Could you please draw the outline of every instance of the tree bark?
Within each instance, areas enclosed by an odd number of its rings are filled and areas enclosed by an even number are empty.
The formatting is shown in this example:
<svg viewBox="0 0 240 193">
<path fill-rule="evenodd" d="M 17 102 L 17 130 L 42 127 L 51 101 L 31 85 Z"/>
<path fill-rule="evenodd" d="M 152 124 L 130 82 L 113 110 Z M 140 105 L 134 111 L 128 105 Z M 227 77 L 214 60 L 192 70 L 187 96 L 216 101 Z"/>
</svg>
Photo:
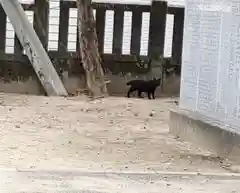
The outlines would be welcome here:
<svg viewBox="0 0 240 193">
<path fill-rule="evenodd" d="M 98 97 L 105 96 L 108 94 L 107 90 L 106 83 L 104 80 L 104 74 L 103 69 L 101 63 L 101 59 L 98 48 L 98 41 L 96 31 L 96 25 L 91 4 L 91 0 L 76 0 L 77 4 L 78 12 L 78 22 L 79 36 L 80 52 L 81 58 L 86 74 L 86 81 L 89 91 L 93 97 Z"/>
</svg>

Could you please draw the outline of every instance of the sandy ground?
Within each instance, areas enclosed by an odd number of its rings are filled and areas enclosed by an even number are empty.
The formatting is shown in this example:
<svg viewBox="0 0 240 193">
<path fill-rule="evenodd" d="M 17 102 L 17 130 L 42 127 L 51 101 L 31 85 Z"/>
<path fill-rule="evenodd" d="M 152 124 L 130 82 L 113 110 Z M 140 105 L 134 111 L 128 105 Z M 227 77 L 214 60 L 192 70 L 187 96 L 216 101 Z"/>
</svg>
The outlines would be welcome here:
<svg viewBox="0 0 240 193">
<path fill-rule="evenodd" d="M 217 176 L 213 177 L 186 175 L 172 175 L 154 174 L 150 175 L 128 174 L 110 173 L 112 174 L 84 172 L 72 172 L 74 173 L 64 172 L 51 173 L 45 172 L 28 172 L 0 171 L 0 189 L 1 193 L 36 193 L 34 192 L 43 193 L 239 193 L 240 189 L 239 176 Z"/>
<path fill-rule="evenodd" d="M 220 160 L 209 152 L 200 149 L 191 144 L 176 139 L 168 133 L 168 111 L 170 106 L 175 105 L 171 99 L 155 99 L 157 100 L 117 98 L 112 97 L 93 101 L 90 101 L 83 97 L 69 98 L 51 98 L 35 96 L 15 95 L 0 94 L 0 99 L 0 167 L 35 168 L 49 168 L 53 169 L 64 168 L 77 168 L 87 170 L 112 170 L 117 171 L 121 170 L 142 171 L 188 171 L 211 172 L 226 172 Z"/>
</svg>

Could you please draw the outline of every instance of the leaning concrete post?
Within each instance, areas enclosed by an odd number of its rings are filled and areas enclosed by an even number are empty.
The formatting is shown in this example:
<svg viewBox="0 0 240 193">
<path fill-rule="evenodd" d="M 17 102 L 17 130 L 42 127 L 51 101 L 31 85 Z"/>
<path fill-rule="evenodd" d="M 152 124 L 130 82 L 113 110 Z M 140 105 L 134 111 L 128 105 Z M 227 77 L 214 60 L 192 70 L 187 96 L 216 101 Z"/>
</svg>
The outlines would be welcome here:
<svg viewBox="0 0 240 193">
<path fill-rule="evenodd" d="M 36 73 L 46 92 L 50 96 L 67 96 L 67 93 L 63 85 L 61 80 L 58 75 L 49 58 L 47 53 L 41 43 L 39 39 L 27 17 L 20 3 L 16 0 L 0 0 L 2 6 L 13 26 L 18 38 L 22 45 Z"/>
</svg>

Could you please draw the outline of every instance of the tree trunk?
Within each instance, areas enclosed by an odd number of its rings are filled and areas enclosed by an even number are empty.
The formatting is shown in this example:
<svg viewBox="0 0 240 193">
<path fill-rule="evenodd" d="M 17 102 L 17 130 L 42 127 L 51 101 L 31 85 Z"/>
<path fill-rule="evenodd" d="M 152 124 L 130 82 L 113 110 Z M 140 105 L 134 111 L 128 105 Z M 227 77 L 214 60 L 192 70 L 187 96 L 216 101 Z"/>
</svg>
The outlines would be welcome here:
<svg viewBox="0 0 240 193">
<path fill-rule="evenodd" d="M 79 36 L 80 52 L 81 58 L 86 74 L 86 80 L 87 86 L 90 92 L 93 97 L 97 97 L 106 96 L 107 94 L 107 90 L 106 83 L 104 80 L 104 73 L 101 64 L 101 58 L 98 49 L 98 41 L 96 31 L 96 26 L 92 8 L 91 4 L 91 0 L 76 0 L 77 4 L 78 12 L 78 22 Z"/>
</svg>

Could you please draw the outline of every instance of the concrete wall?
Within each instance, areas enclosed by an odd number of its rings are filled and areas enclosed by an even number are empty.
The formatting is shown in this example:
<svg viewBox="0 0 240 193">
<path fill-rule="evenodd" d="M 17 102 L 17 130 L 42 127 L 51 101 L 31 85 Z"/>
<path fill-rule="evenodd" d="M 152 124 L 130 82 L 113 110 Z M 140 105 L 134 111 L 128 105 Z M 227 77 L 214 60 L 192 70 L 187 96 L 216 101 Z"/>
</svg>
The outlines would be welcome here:
<svg viewBox="0 0 240 193">
<path fill-rule="evenodd" d="M 96 9 L 96 31 L 98 36 L 99 48 L 99 52 L 103 54 L 103 67 L 107 70 L 106 77 L 112 81 L 108 86 L 109 91 L 111 95 L 118 95 L 125 96 L 128 89 L 126 82 L 133 79 L 149 79 L 153 76 L 160 77 L 161 73 L 158 68 L 151 69 L 155 67 L 147 65 L 143 67 L 136 66 L 136 56 L 146 61 L 149 58 L 155 58 L 163 55 L 166 20 L 166 14 L 175 14 L 175 19 L 172 47 L 173 64 L 181 65 L 183 27 L 184 13 L 184 8 L 179 8 L 169 7 L 165 1 L 153 1 L 151 5 L 131 5 L 100 3 L 93 3 L 93 8 Z M 39 94 L 45 94 L 37 79 L 32 67 L 29 63 L 28 59 L 22 53 L 22 48 L 16 36 L 14 54 L 10 55 L 4 53 L 6 38 L 6 16 L 1 6 L 0 7 L 0 92 Z M 70 94 L 85 88 L 85 83 L 84 72 L 80 64 L 80 60 L 68 56 L 72 55 L 67 51 L 68 37 L 68 30 L 69 22 L 68 17 L 70 8 L 76 8 L 76 2 L 72 1 L 60 1 L 60 22 L 59 31 L 58 50 L 54 53 L 48 52 L 52 59 L 53 63 L 67 90 Z M 39 0 L 35 0 L 35 5 L 23 5 L 25 10 L 34 10 L 34 28 L 45 48 L 47 49 L 48 31 L 48 24 L 47 20 L 49 12 L 48 7 L 48 1 Z M 109 56 L 103 53 L 105 22 L 105 14 L 107 10 L 114 10 L 114 24 L 113 29 L 114 33 L 112 54 Z M 123 58 L 122 51 L 124 11 L 132 11 L 132 27 L 131 50 L 130 55 Z M 148 56 L 140 56 L 140 46 L 142 19 L 142 12 L 150 12 L 150 18 Z M 179 94 L 180 82 L 180 76 L 172 75 L 165 79 L 162 88 L 158 88 L 156 96 L 165 95 L 171 96 Z M 76 53 L 80 52 L 79 44 L 77 39 L 77 48 Z M 135 61 L 130 60 L 135 57 Z"/>
<path fill-rule="evenodd" d="M 229 160 L 240 163 L 240 111 L 239 72 L 239 66 L 237 58 L 239 58 L 239 33 L 233 30 L 240 24 L 235 9 L 239 4 L 237 1 L 223 9 L 215 9 L 214 0 L 209 4 L 200 0 L 193 1 L 187 0 L 186 3 L 184 36 L 183 43 L 183 64 L 181 84 L 180 103 L 179 107 L 171 110 L 170 115 L 169 127 L 172 134 L 184 140 L 190 141 L 200 148 L 205 148 L 212 151 L 221 158 Z"/>
<path fill-rule="evenodd" d="M 240 149 L 240 135 L 236 133 L 228 128 L 223 126 L 221 122 L 202 115 L 196 112 L 189 111 L 177 108 L 175 108 L 170 110 L 170 119 L 169 123 L 170 133 L 183 140 L 189 141 L 199 148 L 202 148 L 216 154 L 216 155 L 223 159 L 227 159 L 228 163 L 230 161 L 234 163 L 240 163 L 240 155 L 239 157 Z"/>
<path fill-rule="evenodd" d="M 191 1 L 186 0 L 186 7 L 185 26 L 183 43 L 183 63 L 181 89 L 180 106 L 191 111 L 195 111 L 208 117 L 222 122 L 223 126 L 229 126 L 229 128 L 235 128 L 235 131 L 240 133 L 240 112 L 239 103 L 240 105 L 239 79 L 240 75 L 239 70 L 239 64 L 237 58 L 239 58 L 239 33 L 234 31 L 235 27 L 240 24 L 237 16 L 234 10 L 235 6 L 238 6 L 239 1 L 227 7 L 228 11 L 220 9 L 213 9 L 209 11 L 214 4 L 210 4 L 210 8 L 208 8 L 208 4 L 202 3 L 202 0 L 197 0 L 193 5 Z"/>
<path fill-rule="evenodd" d="M 42 87 L 37 78 L 33 69 L 30 64 L 26 63 L 8 62 L 0 62 L 0 92 L 17 93 L 25 94 L 44 95 L 45 93 Z M 77 90 L 84 90 L 86 87 L 84 73 L 79 63 L 69 62 L 67 66 L 60 66 L 63 68 L 56 68 L 69 94 L 75 94 Z M 124 73 L 120 72 L 118 73 L 109 71 L 105 74 L 107 79 L 111 80 L 111 84 L 108 84 L 108 88 L 110 95 L 121 96 L 126 96 L 127 91 L 129 87 L 125 85 L 129 80 L 141 78 L 146 80 L 150 73 L 144 73 L 128 72 Z M 179 94 L 180 84 L 180 76 L 173 74 L 164 80 L 163 89 L 162 91 L 160 86 L 156 92 L 156 96 L 170 96 Z"/>
</svg>

